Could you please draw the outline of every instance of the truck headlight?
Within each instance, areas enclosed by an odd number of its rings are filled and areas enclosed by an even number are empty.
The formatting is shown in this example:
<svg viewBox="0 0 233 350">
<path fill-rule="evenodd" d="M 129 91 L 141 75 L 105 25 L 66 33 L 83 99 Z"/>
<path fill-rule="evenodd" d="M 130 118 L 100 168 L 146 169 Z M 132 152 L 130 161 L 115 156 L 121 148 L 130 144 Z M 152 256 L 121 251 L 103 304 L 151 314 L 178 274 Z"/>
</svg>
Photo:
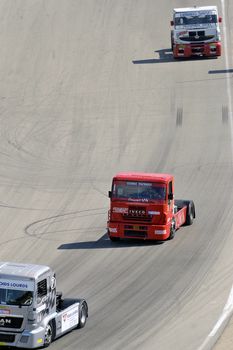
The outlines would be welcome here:
<svg viewBox="0 0 233 350">
<path fill-rule="evenodd" d="M 166 234 L 166 230 L 155 230 L 154 233 L 158 235 L 162 235 Z"/>
</svg>

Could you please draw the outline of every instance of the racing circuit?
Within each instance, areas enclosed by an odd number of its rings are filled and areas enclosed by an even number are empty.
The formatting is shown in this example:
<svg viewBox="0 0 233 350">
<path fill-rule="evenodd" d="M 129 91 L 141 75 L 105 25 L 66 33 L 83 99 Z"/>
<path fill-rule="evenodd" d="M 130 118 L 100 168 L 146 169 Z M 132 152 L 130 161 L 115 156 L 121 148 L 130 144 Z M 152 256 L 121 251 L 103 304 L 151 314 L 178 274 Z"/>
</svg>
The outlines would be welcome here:
<svg viewBox="0 0 233 350">
<path fill-rule="evenodd" d="M 217 59 L 204 59 L 174 60 L 170 48 L 170 22 L 173 8 L 194 5 L 192 0 L 0 0 L 0 126 L 0 204 L 1 260 L 45 264 L 56 269 L 59 287 L 66 296 L 86 297 L 89 307 L 89 319 L 84 329 L 74 331 L 52 343 L 49 349 L 116 350 L 199 350 L 210 349 L 217 340 L 231 312 L 231 290 L 233 282 L 233 205 L 232 48 L 233 3 L 229 0 L 211 0 L 211 6 L 216 4 L 223 18 L 221 29 L 223 41 L 223 55 Z M 112 178 L 118 171 L 137 171 L 175 174 L 175 198 L 188 198 L 194 201 L 196 208 L 196 220 L 192 226 L 180 228 L 173 240 L 161 243 L 130 241 L 111 243 L 106 234 L 106 225 L 109 202 L 108 195 Z M 195 5 L 209 5 L 210 1 L 196 0 Z"/>
</svg>

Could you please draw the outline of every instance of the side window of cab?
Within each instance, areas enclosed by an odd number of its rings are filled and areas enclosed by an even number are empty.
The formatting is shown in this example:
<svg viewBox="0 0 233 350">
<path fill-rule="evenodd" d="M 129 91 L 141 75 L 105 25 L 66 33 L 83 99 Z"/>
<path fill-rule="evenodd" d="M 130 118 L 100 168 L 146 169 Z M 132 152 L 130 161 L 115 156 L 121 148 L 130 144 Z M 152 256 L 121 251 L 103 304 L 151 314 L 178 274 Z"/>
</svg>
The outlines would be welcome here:
<svg viewBox="0 0 233 350">
<path fill-rule="evenodd" d="M 168 198 L 169 200 L 173 200 L 173 188 L 172 181 L 170 181 L 168 185 Z"/>
</svg>

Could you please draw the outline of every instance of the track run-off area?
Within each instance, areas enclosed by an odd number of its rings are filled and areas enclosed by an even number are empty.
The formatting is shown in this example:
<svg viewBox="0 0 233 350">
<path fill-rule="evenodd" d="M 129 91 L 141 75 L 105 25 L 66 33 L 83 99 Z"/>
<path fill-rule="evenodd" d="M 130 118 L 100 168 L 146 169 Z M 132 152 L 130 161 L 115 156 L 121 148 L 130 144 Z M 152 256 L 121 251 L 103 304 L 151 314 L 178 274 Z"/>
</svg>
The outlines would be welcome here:
<svg viewBox="0 0 233 350">
<path fill-rule="evenodd" d="M 195 1 L 195 5 L 217 5 L 223 20 L 221 26 L 223 53 L 219 59 L 204 59 L 174 60 L 170 48 L 170 24 L 173 8 L 192 6 L 193 0 L 0 0 L 0 7 L 0 204 L 1 260 L 49 265 L 56 271 L 58 288 L 65 296 L 86 298 L 89 306 L 89 318 L 85 328 L 70 333 L 52 343 L 50 349 L 111 350 L 211 350 L 232 312 L 233 258 L 233 205 L 232 42 L 233 4 L 231 0 Z M 196 219 L 191 227 L 181 227 L 173 240 L 161 243 L 130 241 L 111 243 L 106 234 L 109 201 L 108 196 L 112 177 L 120 171 L 137 171 L 175 174 L 175 198 L 193 199 L 196 207 Z"/>
</svg>

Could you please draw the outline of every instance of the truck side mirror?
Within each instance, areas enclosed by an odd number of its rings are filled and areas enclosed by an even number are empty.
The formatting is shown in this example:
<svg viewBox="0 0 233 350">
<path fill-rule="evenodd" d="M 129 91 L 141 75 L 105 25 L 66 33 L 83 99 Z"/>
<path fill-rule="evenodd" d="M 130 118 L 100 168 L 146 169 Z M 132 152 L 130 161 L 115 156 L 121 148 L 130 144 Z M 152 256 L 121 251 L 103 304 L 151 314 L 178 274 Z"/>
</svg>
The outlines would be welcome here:
<svg viewBox="0 0 233 350">
<path fill-rule="evenodd" d="M 112 191 L 109 191 L 108 193 L 108 197 L 111 198 L 112 196 Z"/>
<path fill-rule="evenodd" d="M 174 25 L 174 21 L 172 21 L 174 20 L 170 21 L 170 25 L 173 26 Z"/>
<path fill-rule="evenodd" d="M 168 196 L 168 200 L 173 200 L 173 197 L 174 199 L 173 193 L 169 193 Z"/>
<path fill-rule="evenodd" d="M 222 17 L 219 17 L 219 23 L 222 23 Z"/>
</svg>

